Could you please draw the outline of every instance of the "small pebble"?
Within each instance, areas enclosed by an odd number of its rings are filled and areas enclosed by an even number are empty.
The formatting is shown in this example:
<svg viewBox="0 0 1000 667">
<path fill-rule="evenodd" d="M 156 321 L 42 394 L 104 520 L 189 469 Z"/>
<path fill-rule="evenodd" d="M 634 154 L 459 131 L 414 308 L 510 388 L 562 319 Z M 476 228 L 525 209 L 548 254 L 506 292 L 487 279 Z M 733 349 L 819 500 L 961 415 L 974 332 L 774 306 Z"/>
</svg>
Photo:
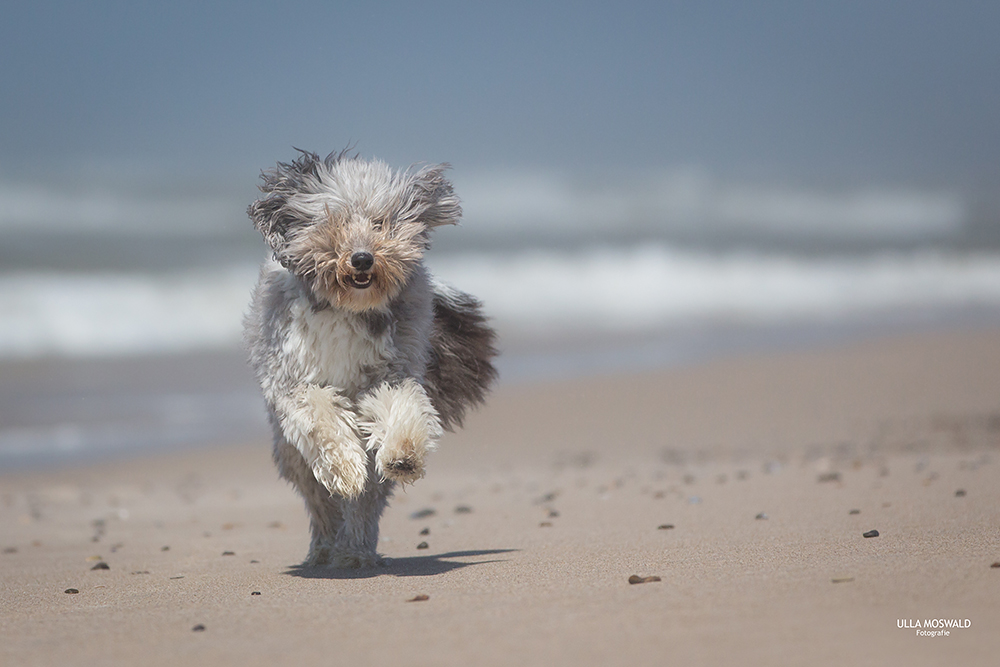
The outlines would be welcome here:
<svg viewBox="0 0 1000 667">
<path fill-rule="evenodd" d="M 419 534 L 422 536 L 425 536 L 430 534 L 430 527 L 426 527 L 421 530 Z"/>
<path fill-rule="evenodd" d="M 670 530 L 675 528 L 674 524 L 663 524 L 658 526 L 658 530 Z"/>
<path fill-rule="evenodd" d="M 184 577 L 182 574 L 181 576 L 177 576 L 169 577 L 169 579 L 174 580 L 183 579 Z"/>
<path fill-rule="evenodd" d="M 544 521 L 545 522 L 540 522 L 539 527 L 551 527 L 553 526 L 552 522 Z"/>
<path fill-rule="evenodd" d="M 64 593 L 69 594 L 78 594 L 80 590 L 73 588 L 69 588 L 64 591 Z"/>
<path fill-rule="evenodd" d="M 956 490 L 955 495 L 957 497 L 962 497 L 966 496 L 966 491 L 963 489 L 960 489 Z"/>
<path fill-rule="evenodd" d="M 169 551 L 170 549 L 170 547 L 165 545 L 166 546 L 161 547 L 161 551 L 164 552 Z"/>
<path fill-rule="evenodd" d="M 424 594 L 420 594 L 406 601 L 409 602 L 415 602 L 426 601 L 430 599 L 429 595 Z"/>
<path fill-rule="evenodd" d="M 854 581 L 854 577 L 842 577 L 840 578 L 833 578 L 831 581 L 836 584 L 837 583 L 845 583 L 852 582 Z"/>
<path fill-rule="evenodd" d="M 3 549 L 3 553 L 6 554 L 10 554 L 17 553 L 17 548 L 15 547 L 7 547 Z"/>
<path fill-rule="evenodd" d="M 96 563 L 90 570 L 110 570 L 109 565 L 105 562 L 101 561 Z"/>
<path fill-rule="evenodd" d="M 851 515 L 856 515 L 860 514 L 860 510 L 858 509 L 853 509 L 849 511 L 850 516 Z"/>
<path fill-rule="evenodd" d="M 222 556 L 234 556 L 235 554 L 235 552 L 231 551 L 224 551 L 222 554 Z"/>
<path fill-rule="evenodd" d="M 252 564 L 256 564 L 260 562 L 261 561 L 253 559 L 249 561 Z"/>
<path fill-rule="evenodd" d="M 836 482 L 840 481 L 841 477 L 839 472 L 830 472 L 828 473 L 820 474 L 816 480 L 821 483 L 830 482 Z"/>
<path fill-rule="evenodd" d="M 460 505 L 455 507 L 454 512 L 460 514 L 465 514 L 472 513 L 472 507 L 465 505 Z"/>
<path fill-rule="evenodd" d="M 628 580 L 628 584 L 639 584 L 653 582 L 658 582 L 662 579 L 658 576 L 650 576 L 642 577 L 638 575 L 631 575 Z"/>
<path fill-rule="evenodd" d="M 261 595 L 261 592 L 259 591 L 252 591 L 251 594 L 253 596 L 257 596 Z"/>
<path fill-rule="evenodd" d="M 551 518 L 556 518 L 560 516 L 559 512 L 555 510 L 550 510 L 548 513 L 548 517 Z"/>
<path fill-rule="evenodd" d="M 864 533 L 863 532 L 863 537 L 867 538 L 871 538 L 878 537 L 880 533 L 876 530 L 871 530 Z"/>
<path fill-rule="evenodd" d="M 998 561 L 991 564 L 991 568 L 1000 568 L 1000 561 Z"/>
<path fill-rule="evenodd" d="M 268 524 L 267 523 L 267 527 L 272 528 L 279 529 L 284 527 L 282 523 L 279 521 L 273 521 Z"/>
<path fill-rule="evenodd" d="M 419 549 L 427 549 L 429 548 L 429 544 L 425 541 L 420 543 L 419 543 L 416 548 Z"/>
<path fill-rule="evenodd" d="M 192 629 L 192 631 L 196 632 L 200 632 L 205 631 L 206 627 L 202 624 L 196 624 Z"/>
<path fill-rule="evenodd" d="M 411 519 L 419 519 L 426 518 L 432 516 L 436 514 L 436 510 L 432 508 L 424 508 L 411 514 Z"/>
<path fill-rule="evenodd" d="M 130 573 L 133 575 L 151 574 L 148 570 L 145 570 L 141 571 L 134 571 Z"/>
<path fill-rule="evenodd" d="M 768 519 L 768 515 L 763 512 L 759 512 L 755 517 L 756 520 L 766 520 Z"/>
</svg>

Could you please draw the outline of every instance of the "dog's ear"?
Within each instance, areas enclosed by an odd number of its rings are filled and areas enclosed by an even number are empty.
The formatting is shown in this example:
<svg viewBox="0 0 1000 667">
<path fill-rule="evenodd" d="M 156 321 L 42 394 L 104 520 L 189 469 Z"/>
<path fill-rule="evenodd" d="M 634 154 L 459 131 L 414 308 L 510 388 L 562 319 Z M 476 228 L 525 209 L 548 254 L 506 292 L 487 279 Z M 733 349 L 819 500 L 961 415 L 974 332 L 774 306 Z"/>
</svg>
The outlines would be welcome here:
<svg viewBox="0 0 1000 667">
<path fill-rule="evenodd" d="M 264 196 L 251 204 L 248 209 L 248 214 L 257 229 L 271 248 L 277 251 L 284 245 L 290 230 L 304 222 L 287 208 L 289 196 L 304 190 L 308 181 L 318 179 L 317 170 L 322 161 L 317 154 L 297 149 L 301 153 L 300 157 L 291 163 L 278 162 L 275 169 L 262 172 L 259 188 Z"/>
<path fill-rule="evenodd" d="M 411 186 L 413 190 L 415 207 L 419 209 L 418 219 L 430 228 L 448 224 L 457 224 L 462 214 L 459 198 L 454 194 L 452 184 L 442 175 L 451 166 L 447 164 L 442 164 L 425 167 L 414 173 L 411 178 Z"/>
</svg>

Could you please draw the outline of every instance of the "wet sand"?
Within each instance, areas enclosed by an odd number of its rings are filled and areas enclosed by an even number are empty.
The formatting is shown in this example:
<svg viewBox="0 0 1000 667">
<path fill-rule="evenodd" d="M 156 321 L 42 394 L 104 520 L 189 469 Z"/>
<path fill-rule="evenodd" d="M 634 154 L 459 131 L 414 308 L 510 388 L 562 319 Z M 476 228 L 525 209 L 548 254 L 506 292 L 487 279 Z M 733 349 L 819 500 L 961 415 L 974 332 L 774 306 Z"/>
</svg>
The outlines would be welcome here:
<svg viewBox="0 0 1000 667">
<path fill-rule="evenodd" d="M 308 543 L 308 526 L 300 501 L 275 474 L 266 442 L 0 476 L 0 664 L 274 665 L 279 664 L 519 665 L 802 664 L 990 664 L 1000 650 L 1000 566 L 1000 468 L 1000 329 L 900 337 L 814 351 L 721 360 L 688 369 L 501 387 L 460 433 L 447 436 L 431 460 L 427 477 L 398 495 L 383 520 L 381 550 L 390 560 L 385 568 L 365 572 L 299 569 Z M 919 636 L 912 624 L 933 619 L 961 622 L 948 636 Z M 629 584 L 630 576 L 660 580 Z"/>
</svg>

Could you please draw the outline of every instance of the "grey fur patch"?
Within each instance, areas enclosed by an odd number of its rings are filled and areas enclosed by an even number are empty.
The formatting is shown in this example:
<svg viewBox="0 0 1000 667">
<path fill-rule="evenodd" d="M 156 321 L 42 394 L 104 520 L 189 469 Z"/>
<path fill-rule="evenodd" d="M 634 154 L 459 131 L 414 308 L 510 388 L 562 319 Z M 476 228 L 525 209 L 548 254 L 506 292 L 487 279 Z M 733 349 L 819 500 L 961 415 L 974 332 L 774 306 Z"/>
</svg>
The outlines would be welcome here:
<svg viewBox="0 0 1000 667">
<path fill-rule="evenodd" d="M 490 387 L 499 376 L 491 360 L 499 353 L 495 347 L 496 335 L 482 312 L 481 303 L 471 295 L 436 282 L 434 286 L 433 303 L 434 315 L 431 336 L 431 357 L 425 377 L 426 391 L 441 419 L 443 427 L 448 430 L 461 426 L 467 409 L 483 403 Z"/>
</svg>

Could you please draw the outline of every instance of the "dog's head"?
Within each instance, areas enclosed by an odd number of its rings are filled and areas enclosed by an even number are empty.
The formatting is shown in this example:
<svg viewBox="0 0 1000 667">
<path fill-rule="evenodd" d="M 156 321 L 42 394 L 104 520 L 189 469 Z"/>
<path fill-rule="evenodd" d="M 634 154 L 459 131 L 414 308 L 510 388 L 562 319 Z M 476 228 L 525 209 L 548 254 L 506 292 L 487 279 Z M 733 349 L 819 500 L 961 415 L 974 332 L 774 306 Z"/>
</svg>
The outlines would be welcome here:
<svg viewBox="0 0 1000 667">
<path fill-rule="evenodd" d="M 461 213 L 459 201 L 443 174 L 448 165 L 437 165 L 397 173 L 379 160 L 367 161 L 343 152 L 323 158 L 302 150 L 299 158 L 291 163 L 278 163 L 275 169 L 263 173 L 260 189 L 265 195 L 249 206 L 249 215 L 283 266 L 303 280 L 317 297 L 349 310 L 362 311 L 382 306 L 399 293 L 429 245 L 429 230 L 437 226 L 457 223 Z"/>
</svg>

